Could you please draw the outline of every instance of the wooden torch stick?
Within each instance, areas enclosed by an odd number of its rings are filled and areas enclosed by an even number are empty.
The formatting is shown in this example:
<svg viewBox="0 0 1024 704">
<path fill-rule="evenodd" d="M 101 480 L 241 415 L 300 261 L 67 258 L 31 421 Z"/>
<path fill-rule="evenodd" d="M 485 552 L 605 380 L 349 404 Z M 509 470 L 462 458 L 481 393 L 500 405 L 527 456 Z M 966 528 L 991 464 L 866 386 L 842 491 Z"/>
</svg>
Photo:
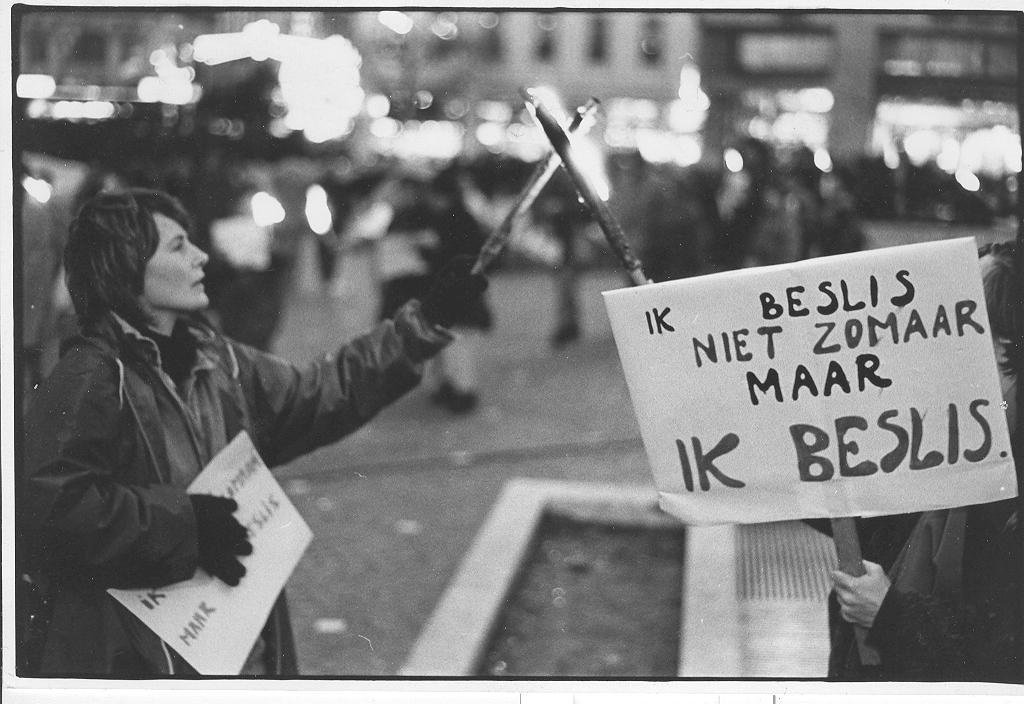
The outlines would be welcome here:
<svg viewBox="0 0 1024 704">
<path fill-rule="evenodd" d="M 845 517 L 831 519 L 832 532 L 837 553 L 839 570 L 855 578 L 864 575 L 866 571 L 863 565 L 860 545 L 854 518 Z M 853 627 L 859 655 L 862 665 L 875 665 L 880 664 L 880 657 L 878 651 L 866 643 L 867 629 L 854 623 Z"/>
<path fill-rule="evenodd" d="M 524 91 L 524 99 L 560 158 L 564 167 L 572 179 L 577 190 L 601 228 L 608 242 L 629 274 L 632 283 L 639 286 L 650 282 L 642 270 L 641 262 L 631 251 L 624 233 L 606 204 L 598 194 L 594 186 L 573 155 L 570 140 L 566 132 L 554 117 L 534 95 Z"/>
</svg>

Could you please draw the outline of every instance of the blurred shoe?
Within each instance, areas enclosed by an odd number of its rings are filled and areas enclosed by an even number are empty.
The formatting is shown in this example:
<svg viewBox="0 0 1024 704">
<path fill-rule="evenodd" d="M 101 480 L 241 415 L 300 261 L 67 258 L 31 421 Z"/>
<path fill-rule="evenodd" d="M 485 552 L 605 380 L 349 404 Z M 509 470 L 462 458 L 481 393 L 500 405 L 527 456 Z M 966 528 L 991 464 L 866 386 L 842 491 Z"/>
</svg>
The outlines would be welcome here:
<svg viewBox="0 0 1024 704">
<path fill-rule="evenodd" d="M 445 380 L 429 398 L 433 403 L 447 408 L 451 413 L 460 414 L 471 412 L 478 406 L 479 400 L 478 396 L 474 391 L 457 389 L 449 382 Z"/>
<path fill-rule="evenodd" d="M 450 403 L 453 396 L 456 393 L 453 386 L 448 381 L 444 381 L 430 396 L 430 401 L 436 405 L 446 406 Z"/>
<path fill-rule="evenodd" d="M 477 394 L 472 391 L 455 391 L 447 406 L 452 413 L 461 414 L 472 412 L 478 406 L 479 400 Z"/>
<path fill-rule="evenodd" d="M 581 336 L 581 332 L 578 323 L 574 322 L 568 322 L 560 325 L 550 337 L 550 343 L 553 348 L 558 349 L 578 340 Z"/>
</svg>

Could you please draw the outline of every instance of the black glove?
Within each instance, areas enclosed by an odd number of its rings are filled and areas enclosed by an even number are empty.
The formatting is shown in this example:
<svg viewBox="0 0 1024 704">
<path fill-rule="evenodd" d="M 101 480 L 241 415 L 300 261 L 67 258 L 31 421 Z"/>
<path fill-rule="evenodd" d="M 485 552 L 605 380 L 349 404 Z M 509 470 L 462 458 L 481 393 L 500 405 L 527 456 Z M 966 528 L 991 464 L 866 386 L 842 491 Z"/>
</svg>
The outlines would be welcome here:
<svg viewBox="0 0 1024 704">
<path fill-rule="evenodd" d="M 475 258 L 465 255 L 455 257 L 434 277 L 430 288 L 421 301 L 423 314 L 432 323 L 447 327 L 463 312 L 469 310 L 479 299 L 488 286 L 488 281 L 482 274 L 470 274 L 475 262 Z"/>
<path fill-rule="evenodd" d="M 238 585 L 246 570 L 236 556 L 252 554 L 253 548 L 247 537 L 247 531 L 232 514 L 239 508 L 235 500 L 206 494 L 188 495 L 196 517 L 198 540 L 198 561 L 200 566 L 211 575 L 233 587 Z"/>
</svg>

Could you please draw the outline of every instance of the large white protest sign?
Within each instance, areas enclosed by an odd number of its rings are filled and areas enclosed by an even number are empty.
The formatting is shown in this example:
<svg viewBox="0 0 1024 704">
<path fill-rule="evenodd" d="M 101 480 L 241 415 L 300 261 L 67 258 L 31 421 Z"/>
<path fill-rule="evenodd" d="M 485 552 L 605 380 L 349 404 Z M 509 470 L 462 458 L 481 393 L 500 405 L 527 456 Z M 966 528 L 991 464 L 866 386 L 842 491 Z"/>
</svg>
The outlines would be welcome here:
<svg viewBox="0 0 1024 704">
<path fill-rule="evenodd" d="M 192 579 L 174 584 L 147 589 L 126 590 L 112 589 L 107 591 L 139 618 L 202 675 L 233 675 L 239 673 L 276 599 L 312 538 L 311 531 L 260 458 L 248 435 L 243 431 L 218 454 L 188 488 L 189 493 L 203 493 L 234 498 L 240 506 L 235 516 L 248 529 L 253 555 L 240 558 L 248 571 L 237 587 L 230 587 L 199 569 Z"/>
<path fill-rule="evenodd" d="M 987 502 L 1016 496 L 1016 482 L 974 241 L 963 239 L 885 249 L 604 292 L 605 301 L 630 394 L 664 510 L 691 523 L 748 523 L 801 518 L 890 514 Z"/>
</svg>

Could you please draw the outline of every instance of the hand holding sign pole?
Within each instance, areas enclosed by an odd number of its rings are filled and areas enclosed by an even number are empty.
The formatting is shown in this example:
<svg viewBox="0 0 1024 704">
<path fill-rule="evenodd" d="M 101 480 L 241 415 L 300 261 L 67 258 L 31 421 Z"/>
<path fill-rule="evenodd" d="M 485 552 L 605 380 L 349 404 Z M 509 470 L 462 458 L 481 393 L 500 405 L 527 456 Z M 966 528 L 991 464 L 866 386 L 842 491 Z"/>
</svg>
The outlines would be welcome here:
<svg viewBox="0 0 1024 704">
<path fill-rule="evenodd" d="M 520 216 L 527 211 L 562 162 L 557 153 L 551 153 L 535 170 L 501 223 L 491 234 L 482 247 L 472 271 L 473 274 L 484 274 L 507 244 L 513 227 Z M 586 104 L 577 109 L 568 127 L 568 133 L 584 133 L 588 128 L 587 120 L 596 112 L 599 102 L 596 98 L 590 98 Z"/>
<path fill-rule="evenodd" d="M 569 136 L 551 113 L 536 96 L 527 91 L 523 91 L 527 106 L 534 115 L 571 178 L 578 192 L 599 224 L 609 243 L 627 271 L 634 286 L 639 286 L 650 283 L 643 271 L 641 262 L 631 251 L 624 233 L 607 206 L 601 198 L 574 156 Z"/>
<path fill-rule="evenodd" d="M 839 570 L 854 577 L 863 576 L 866 572 L 863 563 L 855 519 L 848 517 L 830 519 L 837 554 Z M 853 626 L 858 649 L 858 654 L 863 665 L 878 665 L 881 661 L 877 650 L 866 643 L 867 629 L 858 625 Z"/>
</svg>

